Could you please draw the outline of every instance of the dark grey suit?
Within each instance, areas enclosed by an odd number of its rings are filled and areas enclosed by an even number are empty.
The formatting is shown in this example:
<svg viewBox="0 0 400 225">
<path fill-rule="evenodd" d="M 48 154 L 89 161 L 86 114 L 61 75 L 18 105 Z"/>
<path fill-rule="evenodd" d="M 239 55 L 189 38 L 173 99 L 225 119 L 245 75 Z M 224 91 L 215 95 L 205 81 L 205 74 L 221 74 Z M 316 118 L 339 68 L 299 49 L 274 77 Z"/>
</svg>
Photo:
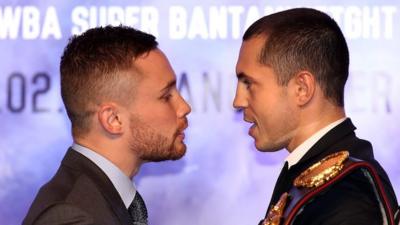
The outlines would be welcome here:
<svg viewBox="0 0 400 225">
<path fill-rule="evenodd" d="M 129 214 L 120 196 L 115 188 L 104 172 L 91 161 L 81 154 L 69 148 L 55 176 L 46 184 L 41 188 L 30 208 L 28 213 L 22 225 L 43 224 L 105 224 L 109 225 L 132 224 Z"/>
</svg>

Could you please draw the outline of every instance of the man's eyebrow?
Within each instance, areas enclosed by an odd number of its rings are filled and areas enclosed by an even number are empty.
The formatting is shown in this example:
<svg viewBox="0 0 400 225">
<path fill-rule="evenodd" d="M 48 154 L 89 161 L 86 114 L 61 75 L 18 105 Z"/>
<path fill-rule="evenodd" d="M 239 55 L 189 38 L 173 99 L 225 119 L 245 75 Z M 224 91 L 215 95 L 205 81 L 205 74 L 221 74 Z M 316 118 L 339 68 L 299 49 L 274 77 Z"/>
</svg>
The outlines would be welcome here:
<svg viewBox="0 0 400 225">
<path fill-rule="evenodd" d="M 176 85 L 176 80 L 174 80 L 176 79 L 172 80 L 169 82 L 168 83 L 164 88 L 162 88 L 160 92 L 164 92 L 170 89 Z"/>
<path fill-rule="evenodd" d="M 250 79 L 252 78 L 243 72 L 241 72 L 236 75 L 238 80 L 246 79 Z"/>
</svg>

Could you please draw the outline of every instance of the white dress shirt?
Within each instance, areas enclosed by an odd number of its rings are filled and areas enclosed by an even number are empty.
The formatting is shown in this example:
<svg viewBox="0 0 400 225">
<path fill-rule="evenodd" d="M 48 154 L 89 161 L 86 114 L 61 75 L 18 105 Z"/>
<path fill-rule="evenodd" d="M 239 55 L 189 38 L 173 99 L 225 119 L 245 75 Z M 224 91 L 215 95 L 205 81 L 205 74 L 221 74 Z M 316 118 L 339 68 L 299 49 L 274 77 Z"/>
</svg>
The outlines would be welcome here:
<svg viewBox="0 0 400 225">
<path fill-rule="evenodd" d="M 132 202 L 134 198 L 136 193 L 136 189 L 131 179 L 127 176 L 115 165 L 110 161 L 104 157 L 92 150 L 76 143 L 74 143 L 71 148 L 80 153 L 86 157 L 98 166 L 107 176 L 111 181 L 123 201 L 123 202 L 127 209 Z"/>
<path fill-rule="evenodd" d="M 344 121 L 347 118 L 342 118 L 326 126 L 315 133 L 296 148 L 288 155 L 285 161 L 289 162 L 288 163 L 288 168 L 298 163 L 305 154 L 310 150 L 313 145 L 317 142 L 327 133 L 332 129 Z"/>
</svg>

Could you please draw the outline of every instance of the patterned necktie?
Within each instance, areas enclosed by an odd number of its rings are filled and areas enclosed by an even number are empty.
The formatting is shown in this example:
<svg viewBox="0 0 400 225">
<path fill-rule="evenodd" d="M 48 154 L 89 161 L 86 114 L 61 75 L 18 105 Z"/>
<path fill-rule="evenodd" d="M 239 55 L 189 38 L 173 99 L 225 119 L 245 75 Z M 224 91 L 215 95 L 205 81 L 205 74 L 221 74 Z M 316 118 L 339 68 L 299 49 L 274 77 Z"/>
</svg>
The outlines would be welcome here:
<svg viewBox="0 0 400 225">
<path fill-rule="evenodd" d="M 147 220 L 148 216 L 146 207 L 143 199 L 139 193 L 140 192 L 136 192 L 134 199 L 128 209 L 130 215 L 133 223 L 133 225 L 146 225 L 148 224 Z"/>
</svg>

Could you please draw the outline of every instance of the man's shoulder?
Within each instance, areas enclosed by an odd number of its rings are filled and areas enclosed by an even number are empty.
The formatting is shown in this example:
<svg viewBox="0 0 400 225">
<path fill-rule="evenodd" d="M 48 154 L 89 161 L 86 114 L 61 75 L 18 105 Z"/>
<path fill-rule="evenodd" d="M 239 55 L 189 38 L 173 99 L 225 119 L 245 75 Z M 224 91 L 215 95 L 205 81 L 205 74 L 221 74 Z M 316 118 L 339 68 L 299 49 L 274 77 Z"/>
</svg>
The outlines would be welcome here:
<svg viewBox="0 0 400 225">
<path fill-rule="evenodd" d="M 43 198 L 43 200 L 50 202 L 62 202 L 67 201 L 68 197 L 81 189 L 81 184 L 87 184 L 92 183 L 87 175 L 81 171 L 66 167 L 62 165 L 57 171 L 55 175 L 50 179 L 50 181 L 43 185 L 40 189 L 38 193 L 37 198 Z"/>
<path fill-rule="evenodd" d="M 34 221 L 49 209 L 58 206 L 56 209 L 60 209 L 60 205 L 68 205 L 84 211 L 89 207 L 93 207 L 93 205 L 105 205 L 105 201 L 95 182 L 83 172 L 66 167 L 61 166 L 51 180 L 41 187 L 27 214 L 26 221 Z M 49 212 L 58 212 L 53 210 Z"/>
<path fill-rule="evenodd" d="M 335 184 L 323 191 L 310 202 L 304 205 L 301 213 L 297 216 L 296 221 L 302 221 L 298 224 L 378 224 L 382 224 L 382 217 L 380 207 L 375 195 L 374 190 L 361 170 L 353 172 Z"/>
<path fill-rule="evenodd" d="M 348 158 L 349 153 L 346 151 L 341 151 L 333 154 L 319 161 L 310 167 L 297 177 L 294 183 L 295 187 L 292 190 L 301 190 L 292 193 L 306 193 L 304 199 L 300 212 L 296 217 L 296 221 L 301 222 L 296 224 L 371 224 L 382 224 L 382 213 L 390 218 L 393 211 L 390 201 L 391 198 L 395 197 L 385 186 L 383 181 L 375 165 L 369 162 L 353 158 Z"/>
<path fill-rule="evenodd" d="M 52 224 L 75 224 L 84 225 L 95 224 L 94 218 L 84 210 L 71 204 L 63 203 L 58 203 L 51 206 L 46 209 L 39 215 L 37 219 L 34 220 L 33 224 L 37 225 Z"/>
</svg>

